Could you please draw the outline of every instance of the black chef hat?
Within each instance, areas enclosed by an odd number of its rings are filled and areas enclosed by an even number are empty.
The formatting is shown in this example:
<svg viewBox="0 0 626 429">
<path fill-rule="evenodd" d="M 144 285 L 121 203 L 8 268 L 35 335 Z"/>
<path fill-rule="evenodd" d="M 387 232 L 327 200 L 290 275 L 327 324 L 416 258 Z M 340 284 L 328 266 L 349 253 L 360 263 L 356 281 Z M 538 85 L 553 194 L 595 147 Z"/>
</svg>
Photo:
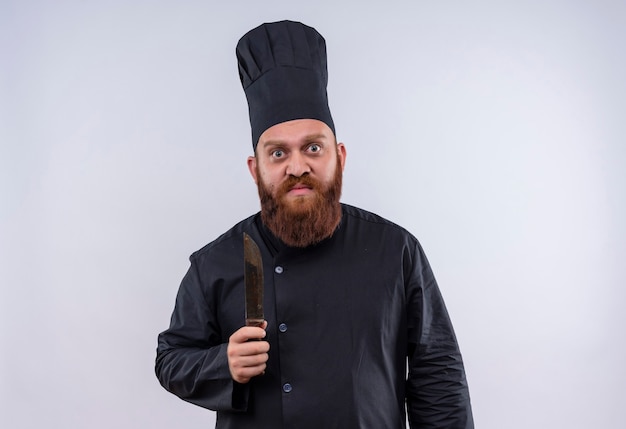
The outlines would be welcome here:
<svg viewBox="0 0 626 429">
<path fill-rule="evenodd" d="M 252 141 L 254 150 L 262 133 L 273 125 L 296 119 L 317 119 L 328 125 L 335 134 L 335 130 L 328 103 L 326 88 L 328 79 L 325 40 L 315 29 L 298 22 L 283 21 L 263 24 L 245 34 L 239 41 L 236 48 L 240 79 L 247 98 L 252 132 Z"/>
</svg>

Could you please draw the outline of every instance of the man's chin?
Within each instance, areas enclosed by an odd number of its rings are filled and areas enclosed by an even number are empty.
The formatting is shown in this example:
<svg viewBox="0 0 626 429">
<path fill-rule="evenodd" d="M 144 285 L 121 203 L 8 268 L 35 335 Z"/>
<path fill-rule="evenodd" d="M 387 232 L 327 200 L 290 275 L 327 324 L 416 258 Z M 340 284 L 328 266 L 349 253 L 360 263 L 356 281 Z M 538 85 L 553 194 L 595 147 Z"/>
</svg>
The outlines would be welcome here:
<svg viewBox="0 0 626 429">
<path fill-rule="evenodd" d="M 283 206 L 286 212 L 293 215 L 302 215 L 307 213 L 311 211 L 315 206 L 317 200 L 314 194 L 308 195 L 303 195 L 292 197 L 287 196 L 283 198 Z"/>
</svg>

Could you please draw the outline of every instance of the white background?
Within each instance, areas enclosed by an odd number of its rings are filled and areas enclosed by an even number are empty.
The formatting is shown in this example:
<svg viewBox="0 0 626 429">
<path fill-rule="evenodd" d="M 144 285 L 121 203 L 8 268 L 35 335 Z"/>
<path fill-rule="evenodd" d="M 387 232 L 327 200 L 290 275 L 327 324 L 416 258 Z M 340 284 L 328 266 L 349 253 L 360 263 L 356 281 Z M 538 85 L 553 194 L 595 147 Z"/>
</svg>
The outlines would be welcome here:
<svg viewBox="0 0 626 429">
<path fill-rule="evenodd" d="M 486 429 L 519 428 L 623 428 L 626 403 L 625 264 L 626 6 L 623 1 L 310 1 L 0 1 L 0 425 L 4 428 L 211 428 L 215 414 L 181 401 L 161 388 L 153 373 L 157 333 L 167 328 L 178 285 L 188 266 L 188 255 L 258 209 L 256 190 L 244 163 L 251 150 L 246 102 L 238 80 L 234 48 L 240 36 L 260 23 L 290 18 L 316 27 L 328 40 L 329 96 L 339 138 L 348 148 L 343 201 L 375 212 L 406 227 L 421 240 L 443 291 L 464 354 L 477 427 Z"/>
</svg>

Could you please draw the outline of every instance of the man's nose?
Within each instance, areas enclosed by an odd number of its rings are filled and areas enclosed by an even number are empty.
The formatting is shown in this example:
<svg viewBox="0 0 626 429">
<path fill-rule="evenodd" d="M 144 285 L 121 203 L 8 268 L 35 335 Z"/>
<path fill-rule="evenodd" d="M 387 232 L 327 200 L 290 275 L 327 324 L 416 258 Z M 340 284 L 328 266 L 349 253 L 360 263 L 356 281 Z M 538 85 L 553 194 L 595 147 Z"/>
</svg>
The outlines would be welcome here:
<svg viewBox="0 0 626 429">
<path fill-rule="evenodd" d="M 291 155 L 288 163 L 287 168 L 286 174 L 294 176 L 299 177 L 305 174 L 310 173 L 311 169 L 307 161 L 303 155 L 298 152 L 296 152 Z"/>
</svg>

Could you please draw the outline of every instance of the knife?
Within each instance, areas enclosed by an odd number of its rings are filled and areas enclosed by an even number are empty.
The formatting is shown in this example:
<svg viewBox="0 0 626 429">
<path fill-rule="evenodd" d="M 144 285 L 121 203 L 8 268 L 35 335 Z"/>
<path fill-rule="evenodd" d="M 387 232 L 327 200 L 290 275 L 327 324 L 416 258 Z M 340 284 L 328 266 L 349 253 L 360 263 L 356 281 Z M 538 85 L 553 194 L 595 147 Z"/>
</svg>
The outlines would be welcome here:
<svg viewBox="0 0 626 429">
<path fill-rule="evenodd" d="M 244 271 L 245 293 L 245 316 L 246 326 L 256 326 L 260 327 L 264 322 L 263 299 L 263 289 L 264 285 L 263 274 L 263 268 L 261 254 L 258 246 L 252 238 L 245 232 L 243 233 L 244 255 Z"/>
</svg>

